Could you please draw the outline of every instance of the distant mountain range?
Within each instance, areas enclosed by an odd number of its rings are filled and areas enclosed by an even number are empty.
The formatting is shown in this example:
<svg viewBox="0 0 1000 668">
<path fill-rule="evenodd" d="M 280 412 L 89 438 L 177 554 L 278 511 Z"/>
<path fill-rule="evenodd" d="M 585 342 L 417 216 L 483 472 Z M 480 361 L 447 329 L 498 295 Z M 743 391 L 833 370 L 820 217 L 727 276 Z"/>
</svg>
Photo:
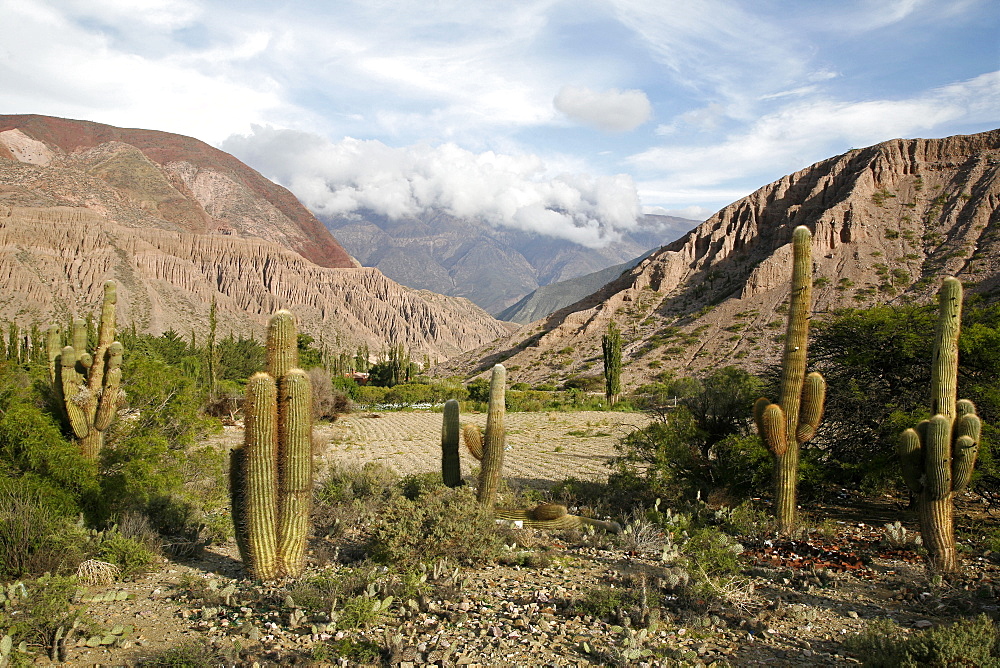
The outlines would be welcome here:
<svg viewBox="0 0 1000 668">
<path fill-rule="evenodd" d="M 789 293 L 792 229 L 801 224 L 813 230 L 814 317 L 821 318 L 838 307 L 862 307 L 884 303 L 930 302 L 945 275 L 959 276 L 970 291 L 995 299 L 1000 297 L 1000 129 L 978 134 L 937 139 L 897 139 L 829 158 L 781 179 L 722 209 L 682 238 L 657 251 L 592 294 L 478 350 L 448 361 L 437 373 L 474 375 L 503 360 L 511 382 L 554 382 L 576 376 L 600 376 L 602 367 L 600 341 L 611 319 L 623 330 L 624 377 L 630 386 L 640 385 L 667 368 L 690 374 L 732 363 L 754 369 L 779 359 L 785 320 L 783 310 Z"/>
<path fill-rule="evenodd" d="M 635 230 L 624 232 L 621 240 L 595 250 L 569 241 L 505 227 L 496 227 L 480 220 L 459 218 L 442 213 L 429 213 L 416 217 L 393 219 L 364 210 L 354 214 L 323 218 L 324 222 L 348 252 L 365 266 L 376 267 L 387 276 L 407 286 L 469 299 L 491 313 L 498 314 L 541 286 L 578 277 L 632 260 L 650 250 L 669 243 L 697 225 L 699 221 L 667 216 L 645 215 Z"/>
<path fill-rule="evenodd" d="M 573 303 L 595 292 L 608 283 L 617 278 L 624 272 L 636 266 L 644 259 L 657 250 L 653 249 L 632 260 L 581 276 L 549 284 L 538 288 L 497 315 L 498 319 L 519 324 L 528 324 Z"/>
<path fill-rule="evenodd" d="M 26 115 L 0 118 L 0 320 L 42 324 L 91 313 L 101 297 L 104 280 L 118 281 L 119 321 L 156 334 L 169 330 L 204 335 L 211 301 L 217 300 L 221 333 L 261 334 L 267 317 L 281 307 L 295 312 L 304 331 L 342 351 L 364 343 L 374 351 L 401 343 L 414 354 L 440 359 L 480 345 L 511 331 L 469 301 L 402 287 L 375 269 L 361 268 L 289 191 L 271 182 L 230 155 L 191 138 L 155 131 L 117 128 L 90 122 Z"/>
</svg>

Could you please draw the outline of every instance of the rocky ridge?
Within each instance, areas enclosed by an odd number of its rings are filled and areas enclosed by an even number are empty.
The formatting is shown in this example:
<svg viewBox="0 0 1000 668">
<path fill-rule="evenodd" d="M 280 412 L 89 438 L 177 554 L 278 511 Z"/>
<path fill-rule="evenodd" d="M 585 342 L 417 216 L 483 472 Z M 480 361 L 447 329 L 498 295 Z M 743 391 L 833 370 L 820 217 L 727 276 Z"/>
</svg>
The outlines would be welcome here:
<svg viewBox="0 0 1000 668">
<path fill-rule="evenodd" d="M 610 320 L 616 319 L 625 337 L 624 358 L 628 382 L 639 385 L 661 369 L 674 368 L 689 372 L 736 362 L 755 368 L 779 358 L 784 306 L 789 291 L 791 231 L 802 224 L 814 231 L 814 313 L 819 317 L 838 307 L 930 300 L 943 276 L 956 275 L 974 292 L 992 295 L 1000 285 L 1000 129 L 978 134 L 937 139 L 897 139 L 830 158 L 781 179 L 722 209 L 686 236 L 656 252 L 595 293 L 491 345 L 448 363 L 440 371 L 475 374 L 504 359 L 513 381 L 532 382 L 601 372 L 600 340 Z"/>
</svg>

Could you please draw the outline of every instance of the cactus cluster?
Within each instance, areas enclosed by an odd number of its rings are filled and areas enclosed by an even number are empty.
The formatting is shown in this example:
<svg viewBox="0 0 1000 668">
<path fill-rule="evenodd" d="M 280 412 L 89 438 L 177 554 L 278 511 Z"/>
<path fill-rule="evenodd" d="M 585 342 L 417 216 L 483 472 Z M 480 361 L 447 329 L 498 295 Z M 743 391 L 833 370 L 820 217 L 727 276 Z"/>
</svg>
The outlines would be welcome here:
<svg viewBox="0 0 1000 668">
<path fill-rule="evenodd" d="M 958 344 L 962 306 L 962 286 L 958 279 L 949 277 L 943 280 L 939 295 L 939 314 L 932 359 L 931 393 L 932 397 L 931 418 L 903 432 L 897 449 L 905 482 L 916 499 L 921 532 L 930 569 L 940 572 L 955 572 L 958 567 L 953 521 L 953 495 L 965 489 L 970 480 L 977 456 L 982 424 L 971 401 L 957 399 Z"/>
<path fill-rule="evenodd" d="M 776 404 L 765 398 L 758 399 L 754 407 L 754 420 L 762 440 L 775 459 L 775 513 L 779 529 L 784 533 L 793 529 L 796 521 L 796 498 L 799 454 L 800 446 L 812 438 L 821 420 L 825 398 L 826 382 L 818 372 L 805 374 L 812 285 L 811 233 L 806 226 L 798 226 L 793 233 L 793 269 L 788 324 L 783 355 L 780 396 Z"/>
<path fill-rule="evenodd" d="M 312 403 L 309 377 L 298 365 L 297 336 L 294 318 L 290 312 L 281 310 L 270 319 L 267 338 L 267 372 L 258 373 L 250 378 L 246 390 L 244 444 L 231 452 L 230 483 L 233 521 L 241 557 L 253 577 L 264 580 L 299 574 L 303 568 L 306 543 L 310 530 L 309 514 L 313 475 L 312 456 Z"/>
<path fill-rule="evenodd" d="M 83 455 L 90 459 L 97 459 L 104 443 L 104 435 L 124 398 L 121 386 L 122 344 L 116 340 L 116 286 L 112 280 L 104 283 L 104 294 L 96 347 L 92 352 L 88 352 L 88 329 L 85 320 L 75 319 L 72 326 L 71 345 L 62 347 L 62 334 L 59 325 L 51 325 L 47 332 L 47 349 L 49 364 L 49 373 L 56 395 Z"/>
</svg>

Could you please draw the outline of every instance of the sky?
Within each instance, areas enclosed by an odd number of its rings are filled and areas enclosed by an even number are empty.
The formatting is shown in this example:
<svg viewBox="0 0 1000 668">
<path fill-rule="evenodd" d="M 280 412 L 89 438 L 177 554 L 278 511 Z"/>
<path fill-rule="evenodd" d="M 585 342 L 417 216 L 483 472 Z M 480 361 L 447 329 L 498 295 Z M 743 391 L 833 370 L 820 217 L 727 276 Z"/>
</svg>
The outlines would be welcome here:
<svg viewBox="0 0 1000 668">
<path fill-rule="evenodd" d="M 229 0 L 0 0 L 0 114 L 35 113 L 180 133 L 220 147 L 293 191 L 314 213 L 333 215 L 369 210 L 395 218 L 436 210 L 600 246 L 636 225 L 640 213 L 665 213 L 699 219 L 779 178 L 828 157 L 897 137 L 941 137 L 1000 128 L 1000 4 L 994 0 L 446 0 L 337 0 L 333 1 Z"/>
</svg>

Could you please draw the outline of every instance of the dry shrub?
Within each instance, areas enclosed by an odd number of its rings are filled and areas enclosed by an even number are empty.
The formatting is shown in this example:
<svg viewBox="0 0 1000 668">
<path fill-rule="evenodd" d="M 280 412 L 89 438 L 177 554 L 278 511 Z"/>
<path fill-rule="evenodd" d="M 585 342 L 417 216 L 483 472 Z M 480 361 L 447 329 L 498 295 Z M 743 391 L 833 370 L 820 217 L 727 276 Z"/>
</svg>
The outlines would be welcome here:
<svg viewBox="0 0 1000 668">
<path fill-rule="evenodd" d="M 322 419 L 335 421 L 339 415 L 349 413 L 351 409 L 350 399 L 343 393 L 334 389 L 330 374 L 322 368 L 317 367 L 307 370 L 312 386 L 313 414 L 315 419 Z"/>
</svg>

